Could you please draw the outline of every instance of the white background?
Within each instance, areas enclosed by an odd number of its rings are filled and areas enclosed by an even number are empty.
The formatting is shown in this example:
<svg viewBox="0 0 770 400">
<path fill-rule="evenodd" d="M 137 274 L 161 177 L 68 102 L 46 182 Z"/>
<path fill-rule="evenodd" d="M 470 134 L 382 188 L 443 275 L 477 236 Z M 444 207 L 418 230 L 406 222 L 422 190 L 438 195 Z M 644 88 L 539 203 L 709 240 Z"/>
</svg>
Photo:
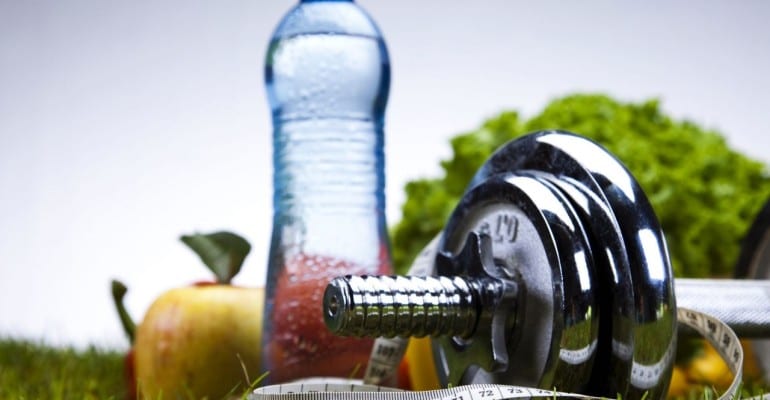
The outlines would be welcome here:
<svg viewBox="0 0 770 400">
<path fill-rule="evenodd" d="M 198 259 L 177 240 L 182 233 L 228 229 L 246 236 L 254 247 L 237 282 L 243 285 L 263 285 L 271 218 L 271 129 L 263 82 L 263 59 L 272 30 L 294 1 L 137 0 L 128 2 L 87 0 L 13 1 L 0 1 L 0 335 L 35 338 L 59 344 L 126 346 L 109 296 L 109 280 L 117 277 L 129 284 L 128 308 L 138 319 L 161 291 L 210 276 Z M 537 113 L 550 99 L 574 92 L 604 92 L 627 102 L 659 97 L 666 112 L 724 132 L 734 147 L 770 163 L 769 114 L 770 72 L 770 3 L 763 1 L 721 2 L 569 2 L 361 0 L 385 33 L 392 61 L 392 86 L 386 121 L 388 220 L 393 225 L 399 218 L 403 184 L 410 179 L 439 174 L 438 160 L 450 156 L 448 138 L 474 128 L 503 109 L 518 109 L 527 117 Z"/>
</svg>

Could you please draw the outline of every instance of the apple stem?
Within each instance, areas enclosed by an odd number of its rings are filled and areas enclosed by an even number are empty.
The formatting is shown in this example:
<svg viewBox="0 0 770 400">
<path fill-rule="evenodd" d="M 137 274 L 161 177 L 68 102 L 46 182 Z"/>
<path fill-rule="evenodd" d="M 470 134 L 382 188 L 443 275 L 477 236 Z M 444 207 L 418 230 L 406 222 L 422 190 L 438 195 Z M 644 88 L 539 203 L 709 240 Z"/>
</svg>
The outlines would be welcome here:
<svg viewBox="0 0 770 400">
<path fill-rule="evenodd" d="M 111 283 L 111 288 L 113 300 L 124 331 L 131 344 L 134 342 L 136 326 L 133 320 L 125 307 L 123 300 L 128 289 L 122 282 L 113 279 Z"/>
</svg>

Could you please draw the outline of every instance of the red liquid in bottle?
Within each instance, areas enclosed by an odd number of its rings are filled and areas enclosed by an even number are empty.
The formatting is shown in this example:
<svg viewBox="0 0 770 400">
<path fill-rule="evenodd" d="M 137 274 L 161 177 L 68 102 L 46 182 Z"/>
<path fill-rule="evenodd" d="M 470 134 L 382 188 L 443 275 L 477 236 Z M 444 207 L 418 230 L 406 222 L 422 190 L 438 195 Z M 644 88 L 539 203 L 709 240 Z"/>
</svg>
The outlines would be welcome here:
<svg viewBox="0 0 770 400">
<path fill-rule="evenodd" d="M 270 317 L 272 322 L 272 335 L 266 349 L 267 359 L 270 365 L 270 382 L 284 382 L 305 377 L 322 376 L 331 376 L 353 378 L 362 378 L 373 344 L 373 339 L 342 337 L 334 335 L 326 326 L 323 320 L 322 305 L 323 294 L 330 280 L 336 277 L 346 275 L 359 275 L 369 273 L 386 274 L 391 271 L 388 262 L 382 264 L 376 272 L 345 261 L 318 255 L 299 254 L 289 259 L 277 281 L 274 300 L 273 313 Z"/>
</svg>

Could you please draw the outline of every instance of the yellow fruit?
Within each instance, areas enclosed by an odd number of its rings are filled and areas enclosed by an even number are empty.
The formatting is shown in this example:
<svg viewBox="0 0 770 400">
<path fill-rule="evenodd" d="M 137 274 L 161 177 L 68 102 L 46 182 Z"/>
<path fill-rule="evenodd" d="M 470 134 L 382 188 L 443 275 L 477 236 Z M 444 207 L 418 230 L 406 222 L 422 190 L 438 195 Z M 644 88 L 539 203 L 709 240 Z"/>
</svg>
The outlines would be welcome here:
<svg viewBox="0 0 770 400">
<path fill-rule="evenodd" d="M 674 367 L 667 395 L 668 398 L 684 396 L 688 392 L 689 388 L 689 383 L 686 374 L 682 368 L 682 367 L 678 365 Z"/>
<path fill-rule="evenodd" d="M 229 393 L 241 394 L 250 384 L 245 377 L 253 381 L 259 373 L 264 293 L 263 288 L 247 288 L 214 284 L 173 289 L 164 293 L 152 304 L 136 332 L 134 351 L 137 385 L 139 393 L 145 398 L 221 398 Z"/>
<path fill-rule="evenodd" d="M 750 340 L 741 340 L 741 345 L 743 349 L 744 354 L 743 375 L 744 379 L 753 380 L 759 380 L 762 376 L 762 371 L 759 365 Z"/>
<path fill-rule="evenodd" d="M 719 390 L 727 389 L 732 381 L 733 375 L 729 368 L 716 350 L 710 343 L 706 343 L 704 347 L 704 354 L 701 356 L 692 360 L 688 365 L 687 374 L 689 379 L 700 384 L 708 386 L 712 386 Z"/>
<path fill-rule="evenodd" d="M 410 338 L 405 357 L 407 359 L 409 379 L 412 386 L 412 390 L 421 391 L 439 389 L 440 385 L 435 367 L 430 337 L 423 338 Z"/>
</svg>

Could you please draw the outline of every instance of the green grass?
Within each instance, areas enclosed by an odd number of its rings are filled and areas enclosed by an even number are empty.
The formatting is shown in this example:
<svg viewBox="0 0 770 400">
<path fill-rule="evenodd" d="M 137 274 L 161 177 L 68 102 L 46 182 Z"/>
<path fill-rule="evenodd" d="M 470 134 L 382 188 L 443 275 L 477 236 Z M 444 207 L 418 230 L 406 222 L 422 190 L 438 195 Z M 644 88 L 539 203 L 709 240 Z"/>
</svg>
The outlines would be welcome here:
<svg viewBox="0 0 770 400">
<path fill-rule="evenodd" d="M 123 376 L 123 352 L 93 348 L 82 350 L 51 347 L 41 343 L 0 337 L 0 399 L 43 399 L 52 400 L 75 399 L 112 399 L 121 400 L 126 398 L 126 389 Z M 694 388 L 692 392 L 680 400 L 694 400 L 716 398 L 707 388 Z M 744 397 L 767 393 L 767 389 L 755 383 L 742 388 Z M 261 377 L 256 379 L 254 387 L 260 381 Z"/>
<path fill-rule="evenodd" d="M 0 399 L 44 399 L 48 400 L 81 399 L 109 399 L 122 400 L 128 397 L 127 389 L 124 379 L 124 353 L 116 350 L 108 350 L 91 347 L 84 350 L 51 347 L 44 343 L 0 337 Z M 245 390 L 236 388 L 225 398 L 232 399 L 243 399 L 266 377 L 262 375 L 253 380 L 253 384 Z"/>
<path fill-rule="evenodd" d="M 0 338 L 0 399 L 46 399 L 50 400 L 71 399 L 125 399 L 126 392 L 123 376 L 123 356 L 122 352 L 92 348 L 81 350 L 69 348 L 52 348 L 41 343 L 5 338 Z"/>
</svg>

